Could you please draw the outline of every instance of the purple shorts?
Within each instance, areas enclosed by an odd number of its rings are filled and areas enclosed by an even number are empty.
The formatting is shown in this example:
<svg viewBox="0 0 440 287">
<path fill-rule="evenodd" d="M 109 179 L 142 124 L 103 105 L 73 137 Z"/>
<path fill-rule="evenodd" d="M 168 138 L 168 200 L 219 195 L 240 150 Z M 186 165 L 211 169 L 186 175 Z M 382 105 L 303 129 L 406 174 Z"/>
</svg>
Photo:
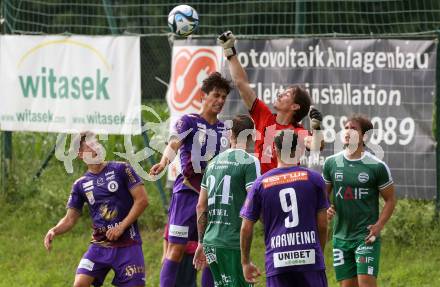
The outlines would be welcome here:
<svg viewBox="0 0 440 287">
<path fill-rule="evenodd" d="M 110 248 L 92 244 L 81 260 L 77 269 L 76 274 L 84 274 L 95 278 L 92 285 L 95 286 L 101 286 L 108 272 L 113 269 L 115 273 L 112 283 L 113 285 L 122 287 L 145 286 L 145 272 L 144 259 L 141 245 L 139 244 L 126 247 L 118 247 Z"/>
<path fill-rule="evenodd" d="M 272 276 L 266 278 L 267 287 L 327 287 L 327 280 L 325 270 L 320 271 L 296 272 L 288 272 L 279 274 Z"/>
<path fill-rule="evenodd" d="M 172 194 L 169 210 L 169 220 L 168 241 L 177 244 L 185 244 L 189 241 L 198 241 L 197 226 L 197 219 L 196 208 L 199 195 L 195 192 L 191 190 L 182 190 Z"/>
</svg>

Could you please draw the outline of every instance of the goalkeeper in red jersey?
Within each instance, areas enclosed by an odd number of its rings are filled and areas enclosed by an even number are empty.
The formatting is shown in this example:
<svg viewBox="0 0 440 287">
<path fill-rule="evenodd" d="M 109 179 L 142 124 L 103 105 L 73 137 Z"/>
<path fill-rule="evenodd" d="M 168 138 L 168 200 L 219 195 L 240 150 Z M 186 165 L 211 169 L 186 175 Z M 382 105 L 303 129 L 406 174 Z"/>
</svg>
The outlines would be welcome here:
<svg viewBox="0 0 440 287">
<path fill-rule="evenodd" d="M 273 114 L 264 102 L 258 99 L 254 91 L 250 86 L 247 75 L 237 58 L 234 45 L 235 41 L 235 36 L 229 31 L 219 36 L 218 43 L 223 47 L 225 55 L 229 62 L 229 67 L 232 79 L 239 91 L 241 97 L 255 123 L 258 134 L 255 144 L 255 151 L 261 164 L 261 172 L 262 174 L 273 168 L 277 167 L 277 161 L 274 149 L 274 139 L 277 131 L 288 129 L 294 130 L 299 136 L 301 140 L 305 140 L 306 147 L 310 150 L 312 140 L 308 132 L 300 122 L 308 113 L 314 130 L 319 130 L 322 119 L 322 115 L 316 108 L 311 108 L 311 99 L 306 90 L 297 85 L 290 86 L 279 94 L 273 106 L 277 113 Z M 323 144 L 321 140 L 321 149 Z"/>
</svg>

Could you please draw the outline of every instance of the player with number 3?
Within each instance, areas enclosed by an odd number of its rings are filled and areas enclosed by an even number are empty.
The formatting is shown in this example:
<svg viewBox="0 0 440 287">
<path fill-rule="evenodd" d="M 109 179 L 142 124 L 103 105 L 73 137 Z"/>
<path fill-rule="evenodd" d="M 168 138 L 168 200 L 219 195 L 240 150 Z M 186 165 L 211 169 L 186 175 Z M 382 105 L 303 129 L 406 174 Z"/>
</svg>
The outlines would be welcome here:
<svg viewBox="0 0 440 287">
<path fill-rule="evenodd" d="M 332 194 L 333 204 L 327 211 L 329 220 L 335 217 L 333 232 L 333 263 L 337 279 L 342 287 L 372 287 L 377 286 L 376 279 L 378 274 L 381 242 L 379 234 L 392 214 L 396 203 L 394 185 L 389 168 L 385 163 L 365 150 L 367 132 L 373 129 L 373 125 L 369 119 L 360 115 L 354 115 L 347 119 L 345 126 L 344 143 L 346 148 L 341 152 L 327 158 L 324 164 L 323 172 L 327 193 Z M 385 205 L 379 216 L 379 194 L 384 198 Z"/>
</svg>

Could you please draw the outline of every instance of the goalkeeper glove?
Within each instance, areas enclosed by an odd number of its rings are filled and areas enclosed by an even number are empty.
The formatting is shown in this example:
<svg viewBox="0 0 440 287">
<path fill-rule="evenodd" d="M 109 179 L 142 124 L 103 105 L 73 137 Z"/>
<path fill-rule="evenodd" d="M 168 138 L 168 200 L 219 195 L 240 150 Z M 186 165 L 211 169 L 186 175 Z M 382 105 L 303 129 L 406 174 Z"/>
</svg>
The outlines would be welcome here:
<svg viewBox="0 0 440 287">
<path fill-rule="evenodd" d="M 236 50 L 234 46 L 235 41 L 236 39 L 234 35 L 231 31 L 227 31 L 223 33 L 217 38 L 217 43 L 222 46 L 224 50 L 224 54 L 227 58 L 228 59 L 234 55 L 236 55 Z"/>
<path fill-rule="evenodd" d="M 309 117 L 311 121 L 311 128 L 314 130 L 320 130 L 321 122 L 323 117 L 322 116 L 321 112 L 312 106 L 311 107 L 309 113 Z"/>
</svg>

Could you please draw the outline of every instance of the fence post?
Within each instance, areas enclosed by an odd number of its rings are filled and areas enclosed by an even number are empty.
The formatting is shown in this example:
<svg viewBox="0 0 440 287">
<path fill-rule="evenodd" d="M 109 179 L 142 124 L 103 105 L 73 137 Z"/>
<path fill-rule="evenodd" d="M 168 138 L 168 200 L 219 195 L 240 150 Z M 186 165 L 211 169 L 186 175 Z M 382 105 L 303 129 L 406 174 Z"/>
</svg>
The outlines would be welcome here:
<svg viewBox="0 0 440 287">
<path fill-rule="evenodd" d="M 435 119 L 434 117 L 435 125 L 434 134 L 436 142 L 436 200 L 435 219 L 439 221 L 440 205 L 440 174 L 438 169 L 440 168 L 440 144 L 439 146 L 440 140 L 440 71 L 439 73 L 440 67 L 440 47 L 439 43 L 440 39 L 440 30 L 437 30 L 437 49 L 436 54 L 437 52 L 436 65 L 436 83 L 435 106 Z"/>
<path fill-rule="evenodd" d="M 103 0 L 104 9 L 106 14 L 107 20 L 110 30 L 113 35 L 119 34 L 119 32 L 117 26 L 114 19 L 112 8 L 110 5 L 109 0 Z"/>
<path fill-rule="evenodd" d="M 1 172 L 0 170 L 1 176 L 1 191 L 4 193 L 7 189 L 8 179 L 12 158 L 12 132 L 8 131 L 4 131 L 6 132 L 1 132 L 1 145 L 0 158 L 1 164 L 0 162 Z M 8 10 L 7 0 L 2 2 L 1 12 L 2 16 L 5 20 L 2 25 L 2 34 L 10 34 L 12 29 L 11 28 L 11 23 L 10 14 Z"/>
<path fill-rule="evenodd" d="M 304 30 L 305 24 L 305 12 L 306 8 L 304 0 L 298 0 L 296 1 L 295 12 L 295 32 L 296 36 L 300 35 L 305 34 L 305 28 Z"/>
</svg>

